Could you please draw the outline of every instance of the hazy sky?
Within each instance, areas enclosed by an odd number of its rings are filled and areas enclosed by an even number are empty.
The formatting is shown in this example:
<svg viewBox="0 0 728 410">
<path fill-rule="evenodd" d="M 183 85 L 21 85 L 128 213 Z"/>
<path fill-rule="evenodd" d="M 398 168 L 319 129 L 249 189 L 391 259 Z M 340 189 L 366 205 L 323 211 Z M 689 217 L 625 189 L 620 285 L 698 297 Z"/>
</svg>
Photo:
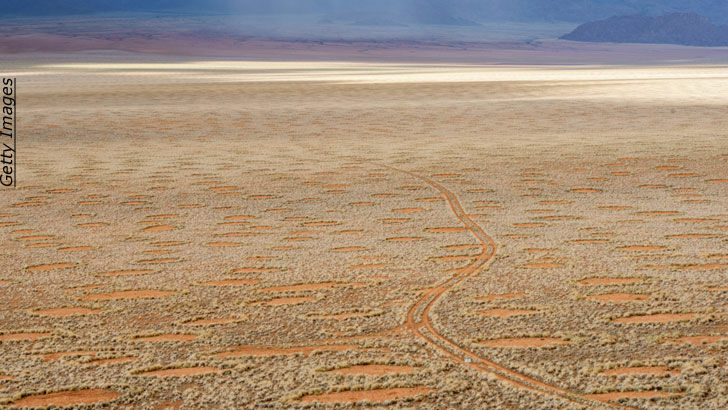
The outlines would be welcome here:
<svg viewBox="0 0 728 410">
<path fill-rule="evenodd" d="M 478 21 L 563 21 L 584 22 L 616 15 L 637 13 L 658 14 L 674 11 L 691 11 L 700 13 L 717 23 L 728 23 L 728 0 L 68 0 L 0 0 L 0 14 L 67 14 L 116 11 L 182 11 L 249 14 L 254 13 L 316 13 L 333 16 L 353 18 L 375 15 L 382 19 L 430 24 L 459 24 L 467 20 Z"/>
</svg>

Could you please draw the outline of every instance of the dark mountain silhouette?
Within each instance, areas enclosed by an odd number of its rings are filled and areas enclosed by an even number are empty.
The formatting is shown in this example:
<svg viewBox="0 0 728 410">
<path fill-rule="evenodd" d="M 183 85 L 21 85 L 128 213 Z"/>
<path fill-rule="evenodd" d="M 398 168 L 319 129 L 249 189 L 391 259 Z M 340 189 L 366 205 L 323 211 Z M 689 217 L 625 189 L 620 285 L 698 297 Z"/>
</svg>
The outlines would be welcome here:
<svg viewBox="0 0 728 410">
<path fill-rule="evenodd" d="M 651 17 L 639 14 L 613 17 L 604 20 L 586 23 L 578 27 L 572 32 L 561 37 L 567 40 L 589 42 L 638 43 L 675 44 L 693 46 L 728 46 L 728 26 L 713 25 L 707 18 L 694 13 L 672 13 L 663 16 Z"/>
</svg>

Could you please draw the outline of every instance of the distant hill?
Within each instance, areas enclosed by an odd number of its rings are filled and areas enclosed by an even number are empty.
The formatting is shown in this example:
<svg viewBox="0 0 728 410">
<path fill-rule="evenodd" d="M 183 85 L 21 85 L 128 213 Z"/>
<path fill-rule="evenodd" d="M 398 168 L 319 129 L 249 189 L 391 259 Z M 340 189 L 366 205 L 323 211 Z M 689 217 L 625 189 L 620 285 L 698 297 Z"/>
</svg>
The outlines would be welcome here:
<svg viewBox="0 0 728 410">
<path fill-rule="evenodd" d="M 672 13 L 663 16 L 651 17 L 639 14 L 613 17 L 604 20 L 586 23 L 578 27 L 572 32 L 561 37 L 566 40 L 589 42 L 636 43 L 671 44 L 694 46 L 728 46 L 728 26 L 713 25 L 708 19 L 695 13 Z"/>
</svg>

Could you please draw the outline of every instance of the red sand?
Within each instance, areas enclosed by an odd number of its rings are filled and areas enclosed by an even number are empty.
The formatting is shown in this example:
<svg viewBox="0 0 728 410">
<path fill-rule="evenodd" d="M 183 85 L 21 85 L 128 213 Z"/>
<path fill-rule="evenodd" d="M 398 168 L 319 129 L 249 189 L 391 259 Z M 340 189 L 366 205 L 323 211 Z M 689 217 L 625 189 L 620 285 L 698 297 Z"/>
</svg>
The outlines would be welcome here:
<svg viewBox="0 0 728 410">
<path fill-rule="evenodd" d="M 42 359 L 45 361 L 52 361 L 57 360 L 63 357 L 70 356 L 94 356 L 98 353 L 94 351 L 83 350 L 81 351 L 76 351 L 60 352 L 44 354 Z"/>
<path fill-rule="evenodd" d="M 30 266 L 26 268 L 30 271 L 46 271 L 58 269 L 65 269 L 73 267 L 76 264 L 72 263 L 53 263 L 49 264 L 44 264 L 40 265 Z"/>
<path fill-rule="evenodd" d="M 197 337 L 197 335 L 191 334 L 164 334 L 160 335 L 134 338 L 133 341 L 152 342 L 189 342 L 194 341 Z"/>
<path fill-rule="evenodd" d="M 553 345 L 559 345 L 568 344 L 569 342 L 560 338 L 546 338 L 527 337 L 523 338 L 504 338 L 481 341 L 478 344 L 488 347 L 507 347 L 518 348 L 541 347 Z"/>
<path fill-rule="evenodd" d="M 672 265 L 677 269 L 688 270 L 699 271 L 710 270 L 723 269 L 728 268 L 728 264 L 722 264 L 715 263 L 711 264 L 707 264 L 685 265 Z"/>
<path fill-rule="evenodd" d="M 12 333 L 0 334 L 0 342 L 12 341 L 16 341 L 37 340 L 51 335 L 51 333 L 24 332 L 26 333 Z"/>
<path fill-rule="evenodd" d="M 353 403 L 365 400 L 375 402 L 380 402 L 415 396 L 419 394 L 425 394 L 431 391 L 432 389 L 420 386 L 412 388 L 389 388 L 372 390 L 350 391 L 346 391 L 303 396 L 299 400 L 303 402 L 338 403 Z"/>
<path fill-rule="evenodd" d="M 252 285 L 256 284 L 260 282 L 259 280 L 251 279 L 229 279 L 225 280 L 221 280 L 200 283 L 200 285 L 205 286 L 239 286 Z"/>
<path fill-rule="evenodd" d="M 316 297 L 290 297 L 288 298 L 284 297 L 282 298 L 276 298 L 268 300 L 253 303 L 256 304 L 260 304 L 270 306 L 276 306 L 294 304 L 304 302 L 316 301 Z"/>
<path fill-rule="evenodd" d="M 82 300 L 109 300 L 132 299 L 141 299 L 165 297 L 172 295 L 175 292 L 155 290 L 132 290 L 130 291 L 125 291 L 95 294 L 91 294 L 81 297 Z"/>
<path fill-rule="evenodd" d="M 682 337 L 676 339 L 672 339 L 671 342 L 678 343 L 686 343 L 696 345 L 709 344 L 717 342 L 728 338 L 728 336 L 715 336 L 700 335 L 696 336 L 692 336 Z"/>
<path fill-rule="evenodd" d="M 191 367 L 189 368 L 179 368 L 159 370 L 144 372 L 138 374 L 143 376 L 176 377 L 190 376 L 214 373 L 219 373 L 223 370 L 213 367 Z"/>
<path fill-rule="evenodd" d="M 72 252 L 90 250 L 93 248 L 90 246 L 76 246 L 74 247 L 66 247 L 60 248 L 57 250 L 64 252 Z"/>
<path fill-rule="evenodd" d="M 613 321 L 617 323 L 629 324 L 646 323 L 665 323 L 693 319 L 699 315 L 692 313 L 683 313 L 681 314 L 663 314 L 641 315 L 632 316 L 615 319 Z"/>
<path fill-rule="evenodd" d="M 661 376 L 667 374 L 676 374 L 680 372 L 671 370 L 666 366 L 639 366 L 637 367 L 626 367 L 610 369 L 603 372 L 601 374 L 610 375 L 639 375 L 644 374 Z"/>
<path fill-rule="evenodd" d="M 536 310 L 518 309 L 490 309 L 478 311 L 480 315 L 488 317 L 497 317 L 504 318 L 514 316 L 527 315 L 539 313 L 540 312 Z"/>
<path fill-rule="evenodd" d="M 114 271 L 106 273 L 102 273 L 98 275 L 100 276 L 104 276 L 111 277 L 120 276 L 139 275 L 150 274 L 154 272 L 153 270 L 117 270 L 119 271 Z"/>
<path fill-rule="evenodd" d="M 258 292 L 285 292 L 302 291 L 313 290 L 326 289 L 353 285 L 354 286 L 361 286 L 364 284 L 358 283 L 349 283 L 327 282 L 322 282 L 320 283 L 302 284 L 296 285 L 284 286 L 270 287 L 266 288 L 258 289 Z"/>
<path fill-rule="evenodd" d="M 84 315 L 97 314 L 103 312 L 103 310 L 84 308 L 80 307 L 72 308 L 58 308 L 42 310 L 34 311 L 34 313 L 44 316 L 63 317 L 75 315 Z"/>
<path fill-rule="evenodd" d="M 357 365 L 328 371 L 328 373 L 341 374 L 358 374 L 382 376 L 388 374 L 410 374 L 414 372 L 416 368 L 411 366 L 383 365 L 369 364 L 367 365 Z"/>
<path fill-rule="evenodd" d="M 618 392 L 595 394 L 585 395 L 585 397 L 596 400 L 601 401 L 605 401 L 616 400 L 624 398 L 644 398 L 665 397 L 675 395 L 681 393 L 669 393 L 661 391 L 643 391 L 639 392 Z"/>
<path fill-rule="evenodd" d="M 225 324 L 234 322 L 238 320 L 237 318 L 220 318 L 216 319 L 202 319 L 196 320 L 189 322 L 184 323 L 185 326 L 201 326 L 208 325 Z"/>
<path fill-rule="evenodd" d="M 658 251 L 668 249 L 664 246 L 652 246 L 635 245 L 631 246 L 627 246 L 616 248 L 620 250 L 632 252 L 632 251 L 636 252 L 647 251 Z"/>
<path fill-rule="evenodd" d="M 615 293 L 607 293 L 609 294 L 591 295 L 587 297 L 590 299 L 605 302 L 619 303 L 641 301 L 648 299 L 651 296 L 647 294 Z"/>
<path fill-rule="evenodd" d="M 128 356 L 126 357 L 114 358 L 102 359 L 98 359 L 85 363 L 89 366 L 110 365 L 129 362 L 138 360 L 138 357 L 132 356 Z"/>
<path fill-rule="evenodd" d="M 510 299 L 519 298 L 525 296 L 525 293 L 511 293 L 509 294 L 493 294 L 475 298 L 475 300 L 480 301 L 490 301 L 498 299 Z"/>
<path fill-rule="evenodd" d="M 610 278 L 604 277 L 602 278 L 589 278 L 581 280 L 576 283 L 586 286 L 601 285 L 616 285 L 631 284 L 640 282 L 646 280 L 642 278 Z"/>
<path fill-rule="evenodd" d="M 462 232 L 467 230 L 467 228 L 463 227 L 442 227 L 438 228 L 426 228 L 425 230 L 429 232 L 438 233 L 439 233 Z"/>
<path fill-rule="evenodd" d="M 51 393 L 27 396 L 11 403 L 15 406 L 24 407 L 66 406 L 89 405 L 97 403 L 106 402 L 113 400 L 119 397 L 118 393 L 112 390 L 106 389 L 88 389 L 84 390 L 66 391 Z"/>
<path fill-rule="evenodd" d="M 263 346 L 240 346 L 233 349 L 235 350 L 217 354 L 216 357 L 221 358 L 248 356 L 275 356 L 280 355 L 303 354 L 307 357 L 312 352 L 316 350 L 327 351 L 335 351 L 337 352 L 352 349 L 357 349 L 358 345 L 319 345 L 317 346 L 307 346 L 282 348 Z"/>
</svg>

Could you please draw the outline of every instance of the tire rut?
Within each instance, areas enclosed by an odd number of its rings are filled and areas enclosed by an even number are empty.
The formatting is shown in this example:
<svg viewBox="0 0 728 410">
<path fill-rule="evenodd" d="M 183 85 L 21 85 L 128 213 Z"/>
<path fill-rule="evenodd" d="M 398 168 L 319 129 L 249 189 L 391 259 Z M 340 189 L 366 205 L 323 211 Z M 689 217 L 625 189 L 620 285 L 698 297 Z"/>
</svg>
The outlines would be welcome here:
<svg viewBox="0 0 728 410">
<path fill-rule="evenodd" d="M 596 407 L 626 408 L 620 404 L 592 400 L 581 395 L 536 379 L 506 367 L 479 355 L 456 343 L 436 330 L 429 316 L 430 310 L 441 297 L 451 289 L 471 277 L 475 275 L 488 266 L 497 253 L 497 244 L 479 225 L 470 219 L 463 209 L 456 195 L 437 182 L 409 171 L 387 166 L 389 169 L 403 173 L 426 183 L 440 192 L 445 198 L 456 217 L 478 240 L 481 244 L 482 250 L 469 265 L 459 269 L 454 275 L 415 302 L 408 312 L 404 327 L 409 329 L 429 344 L 435 347 L 449 358 L 469 367 L 492 374 L 501 380 L 517 387 L 536 392 L 556 396 L 575 404 Z M 423 330 L 427 331 L 430 336 L 426 335 Z"/>
</svg>

